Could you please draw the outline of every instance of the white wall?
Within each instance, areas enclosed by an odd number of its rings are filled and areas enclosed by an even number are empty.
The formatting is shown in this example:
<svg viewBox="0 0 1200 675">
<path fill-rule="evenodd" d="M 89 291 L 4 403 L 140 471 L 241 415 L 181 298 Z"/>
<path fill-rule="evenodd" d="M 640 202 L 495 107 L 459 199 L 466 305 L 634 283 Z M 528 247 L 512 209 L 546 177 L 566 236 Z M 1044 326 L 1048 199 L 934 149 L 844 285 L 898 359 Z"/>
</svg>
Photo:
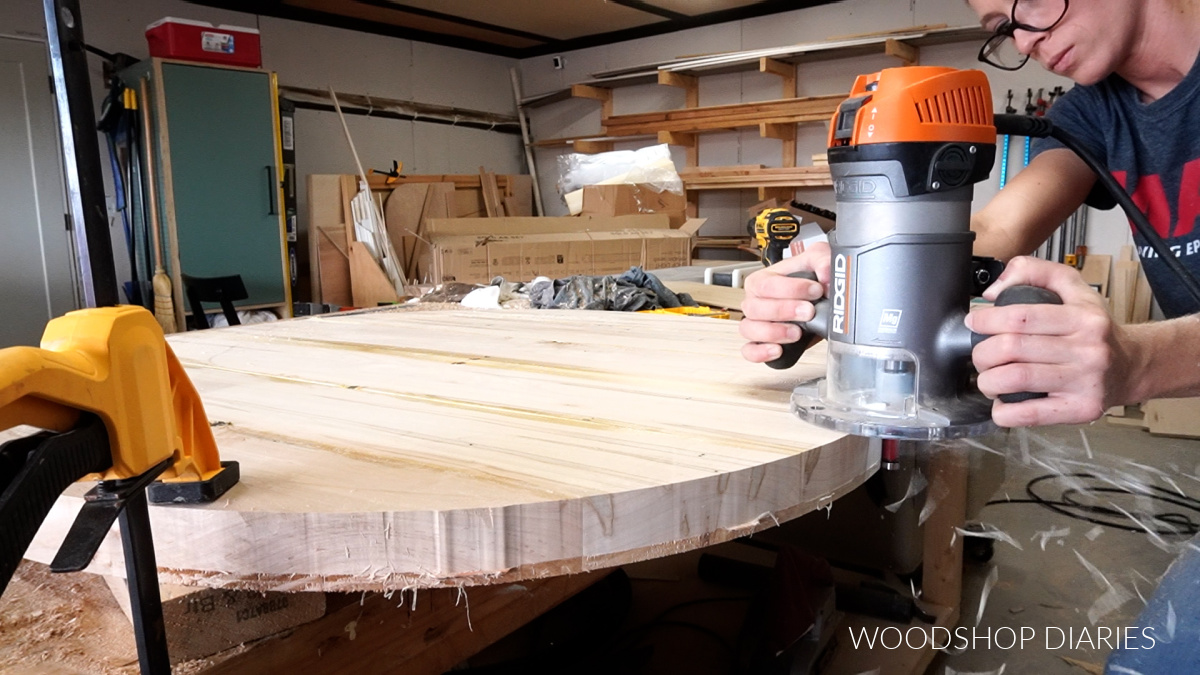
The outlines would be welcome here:
<svg viewBox="0 0 1200 675">
<path fill-rule="evenodd" d="M 144 31 L 147 24 L 168 16 L 257 28 L 261 33 L 263 68 L 277 72 L 280 84 L 350 93 L 515 115 L 509 70 L 516 60 L 406 40 L 199 6 L 176 0 L 80 0 L 86 42 L 107 52 L 124 52 L 141 59 L 148 55 Z M 477 173 L 481 165 L 497 173 L 524 173 L 520 136 L 436 124 L 348 116 L 348 125 L 364 167 L 389 168 L 393 159 L 402 161 L 406 173 Z M 298 110 L 296 128 L 298 186 L 309 173 L 355 173 L 353 159 L 335 113 Z M 3 0 L 0 4 L 0 33 L 45 38 L 41 0 Z M 101 61 L 92 55 L 88 64 L 97 107 L 104 96 Z M 120 279 L 129 276 L 118 224 L 112 229 Z M 302 231 L 307 224 L 307 195 L 299 190 L 299 221 Z M 106 175 L 106 192 L 112 205 L 112 189 Z M 108 166 L 102 142 L 102 165 Z M 299 253 L 304 258 L 308 250 L 302 246 Z"/>
<path fill-rule="evenodd" d="M 940 24 L 953 27 L 977 25 L 977 18 L 962 0 L 911 0 L 905 3 L 882 0 L 846 0 L 838 3 L 563 54 L 565 63 L 562 70 L 554 70 L 549 56 L 521 60 L 522 83 L 525 96 L 552 91 L 592 78 L 595 73 L 692 55 L 792 45 L 872 32 Z M 1014 89 L 1014 106 L 1023 107 L 1026 88 L 1071 87 L 1071 81 L 1047 72 L 1033 61 L 1015 74 L 1001 71 L 977 62 L 978 44 L 966 43 L 922 48 L 920 64 L 984 69 L 991 81 L 995 108 L 1003 111 L 1007 89 Z M 700 137 L 700 165 L 762 164 L 780 166 L 780 141 L 759 138 L 755 129 L 734 133 L 705 134 Z M 799 96 L 846 93 L 856 76 L 899 64 L 883 55 L 804 64 L 799 71 Z M 531 110 L 531 125 L 535 139 L 597 134 L 600 129 L 599 103 L 587 100 L 571 100 Z M 779 97 L 779 78 L 754 72 L 707 76 L 700 78 L 701 106 L 766 100 Z M 743 234 L 747 209 L 757 201 L 754 190 L 700 192 L 700 215 L 709 219 L 703 234 L 732 235 Z M 614 90 L 614 113 L 619 114 L 683 107 L 682 94 L 675 88 L 648 85 Z M 1090 211 L 1087 245 L 1092 252 L 1112 254 L 1131 240 L 1126 219 L 1117 211 Z M 536 154 L 543 197 L 550 214 L 566 212 L 555 189 L 558 157 L 567 150 L 541 149 Z M 825 150 L 827 124 L 799 125 L 797 164 L 811 165 L 811 155 Z M 975 208 L 984 205 L 999 189 L 999 159 L 990 179 L 976 187 Z M 835 204 L 831 189 L 798 190 L 796 198 L 829 208 Z M 1022 166 L 1023 141 L 1012 142 L 1009 178 Z M 633 149 L 651 141 L 618 144 L 616 149 Z M 683 153 L 675 152 L 676 165 L 683 167 Z"/>
</svg>

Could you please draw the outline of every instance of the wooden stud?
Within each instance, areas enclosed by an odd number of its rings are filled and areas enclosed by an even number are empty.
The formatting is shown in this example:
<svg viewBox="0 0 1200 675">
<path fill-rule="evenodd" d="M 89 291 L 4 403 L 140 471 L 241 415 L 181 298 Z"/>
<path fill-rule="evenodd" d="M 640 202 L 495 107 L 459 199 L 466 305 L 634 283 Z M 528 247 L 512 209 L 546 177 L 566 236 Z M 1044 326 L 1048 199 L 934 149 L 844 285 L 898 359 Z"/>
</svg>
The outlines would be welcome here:
<svg viewBox="0 0 1200 675">
<path fill-rule="evenodd" d="M 795 188 L 789 187 L 758 187 L 758 197 L 759 201 L 771 199 L 777 199 L 782 202 L 790 202 L 795 196 Z"/>
<path fill-rule="evenodd" d="M 1150 321 L 1153 297 L 1152 291 L 1143 267 L 1139 263 L 1139 267 L 1135 287 L 1131 312 L 1130 323 L 1144 323 Z"/>
<path fill-rule="evenodd" d="M 764 123 L 760 123 L 759 128 L 760 136 L 764 138 L 770 138 L 782 140 L 795 140 L 796 136 L 796 129 L 794 125 L 786 124 Z"/>
<path fill-rule="evenodd" d="M 907 66 L 917 65 L 919 61 L 919 49 L 902 41 L 894 39 L 887 39 L 885 43 L 885 54 L 899 59 Z"/>
<path fill-rule="evenodd" d="M 1114 322 L 1120 325 L 1130 324 L 1133 313 L 1138 274 L 1140 269 L 1140 263 L 1133 260 L 1119 260 L 1113 264 L 1109 296 L 1110 300 L 1110 309 Z"/>
<path fill-rule="evenodd" d="M 782 141 L 782 166 L 788 168 L 795 167 L 797 150 L 796 139 L 796 126 L 791 124 L 759 123 L 759 132 L 761 137 L 778 139 Z"/>
<path fill-rule="evenodd" d="M 571 93 L 572 97 L 598 100 L 602 102 L 602 120 L 606 120 L 612 116 L 613 108 L 613 94 L 612 89 L 580 84 L 575 84 L 571 86 Z"/>
<path fill-rule="evenodd" d="M 765 57 L 759 60 L 759 71 L 763 73 L 770 73 L 781 77 L 782 81 L 781 98 L 788 99 L 797 97 L 797 69 L 796 65 Z"/>
<path fill-rule="evenodd" d="M 657 133 L 658 143 L 663 144 L 674 145 L 686 147 L 694 146 L 696 142 L 696 135 L 694 134 L 673 132 L 667 131 Z"/>
<path fill-rule="evenodd" d="M 658 71 L 658 84 L 682 88 L 685 92 L 685 108 L 694 109 L 699 107 L 699 82 L 696 76 L 687 75 L 665 71 Z M 693 134 L 690 141 L 672 143 L 686 147 L 685 164 L 688 168 L 698 166 L 698 145 Z M 661 132 L 659 143 L 671 143 L 671 141 L 664 141 Z"/>
<path fill-rule="evenodd" d="M 613 93 L 611 89 L 581 84 L 575 84 L 571 86 L 571 96 L 578 98 L 585 98 L 603 101 L 611 100 Z"/>
<path fill-rule="evenodd" d="M 612 151 L 615 144 L 611 141 L 578 140 L 571 144 L 573 151 L 582 154 L 594 154 Z"/>
<path fill-rule="evenodd" d="M 504 217 L 502 199 L 499 193 L 495 174 L 487 171 L 483 166 L 479 167 L 483 198 L 487 217 Z"/>
<path fill-rule="evenodd" d="M 699 106 L 699 84 L 696 76 L 682 74 L 660 70 L 658 73 L 658 84 L 666 86 L 670 86 L 684 89 L 686 98 L 685 103 L 685 108 L 695 108 Z"/>
<path fill-rule="evenodd" d="M 685 166 L 691 168 L 698 166 L 698 150 L 697 135 L 695 134 L 662 131 L 657 134 L 658 143 L 683 147 L 686 153 Z"/>
<path fill-rule="evenodd" d="M 795 66 L 778 60 L 765 57 L 759 59 L 759 71 L 763 73 L 772 73 L 784 77 L 795 77 Z"/>
</svg>

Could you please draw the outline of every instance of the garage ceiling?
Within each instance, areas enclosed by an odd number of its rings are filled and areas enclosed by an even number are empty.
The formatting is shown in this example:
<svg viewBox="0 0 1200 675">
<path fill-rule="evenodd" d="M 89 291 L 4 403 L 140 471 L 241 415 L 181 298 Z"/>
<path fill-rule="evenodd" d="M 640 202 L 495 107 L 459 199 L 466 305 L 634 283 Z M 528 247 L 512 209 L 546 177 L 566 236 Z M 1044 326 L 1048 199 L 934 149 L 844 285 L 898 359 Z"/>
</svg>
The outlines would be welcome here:
<svg viewBox="0 0 1200 675">
<path fill-rule="evenodd" d="M 195 4 L 387 35 L 512 57 L 522 58 L 611 43 L 696 27 L 828 4 L 837 0 L 188 0 Z"/>
</svg>

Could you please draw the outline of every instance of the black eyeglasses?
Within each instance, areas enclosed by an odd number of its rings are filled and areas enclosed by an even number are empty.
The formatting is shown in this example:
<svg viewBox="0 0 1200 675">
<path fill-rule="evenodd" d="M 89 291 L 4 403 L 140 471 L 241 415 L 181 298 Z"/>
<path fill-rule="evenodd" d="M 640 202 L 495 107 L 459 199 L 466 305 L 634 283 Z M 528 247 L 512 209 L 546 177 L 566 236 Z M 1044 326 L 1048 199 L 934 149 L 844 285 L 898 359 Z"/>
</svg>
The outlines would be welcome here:
<svg viewBox="0 0 1200 675">
<path fill-rule="evenodd" d="M 1000 69 L 1012 71 L 1019 70 L 1027 63 L 1030 55 L 1021 53 L 1015 44 L 1014 35 L 1017 30 L 1029 32 L 1047 32 L 1059 24 L 1068 10 L 1070 0 L 1014 0 L 1009 19 L 1003 21 L 982 46 L 978 55 L 978 60 Z"/>
</svg>

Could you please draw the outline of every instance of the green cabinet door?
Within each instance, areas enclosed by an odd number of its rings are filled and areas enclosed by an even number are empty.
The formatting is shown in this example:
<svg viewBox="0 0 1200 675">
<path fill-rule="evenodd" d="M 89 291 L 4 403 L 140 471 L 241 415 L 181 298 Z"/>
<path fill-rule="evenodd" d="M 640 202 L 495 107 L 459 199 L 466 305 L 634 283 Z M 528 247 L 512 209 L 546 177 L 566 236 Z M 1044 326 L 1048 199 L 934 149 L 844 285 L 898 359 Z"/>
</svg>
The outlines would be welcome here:
<svg viewBox="0 0 1200 675">
<path fill-rule="evenodd" d="M 250 297 L 237 305 L 284 304 L 288 301 L 282 239 L 278 184 L 273 92 L 269 73 L 163 63 L 161 68 L 165 99 L 174 212 L 181 273 L 202 277 L 241 275 Z"/>
</svg>

